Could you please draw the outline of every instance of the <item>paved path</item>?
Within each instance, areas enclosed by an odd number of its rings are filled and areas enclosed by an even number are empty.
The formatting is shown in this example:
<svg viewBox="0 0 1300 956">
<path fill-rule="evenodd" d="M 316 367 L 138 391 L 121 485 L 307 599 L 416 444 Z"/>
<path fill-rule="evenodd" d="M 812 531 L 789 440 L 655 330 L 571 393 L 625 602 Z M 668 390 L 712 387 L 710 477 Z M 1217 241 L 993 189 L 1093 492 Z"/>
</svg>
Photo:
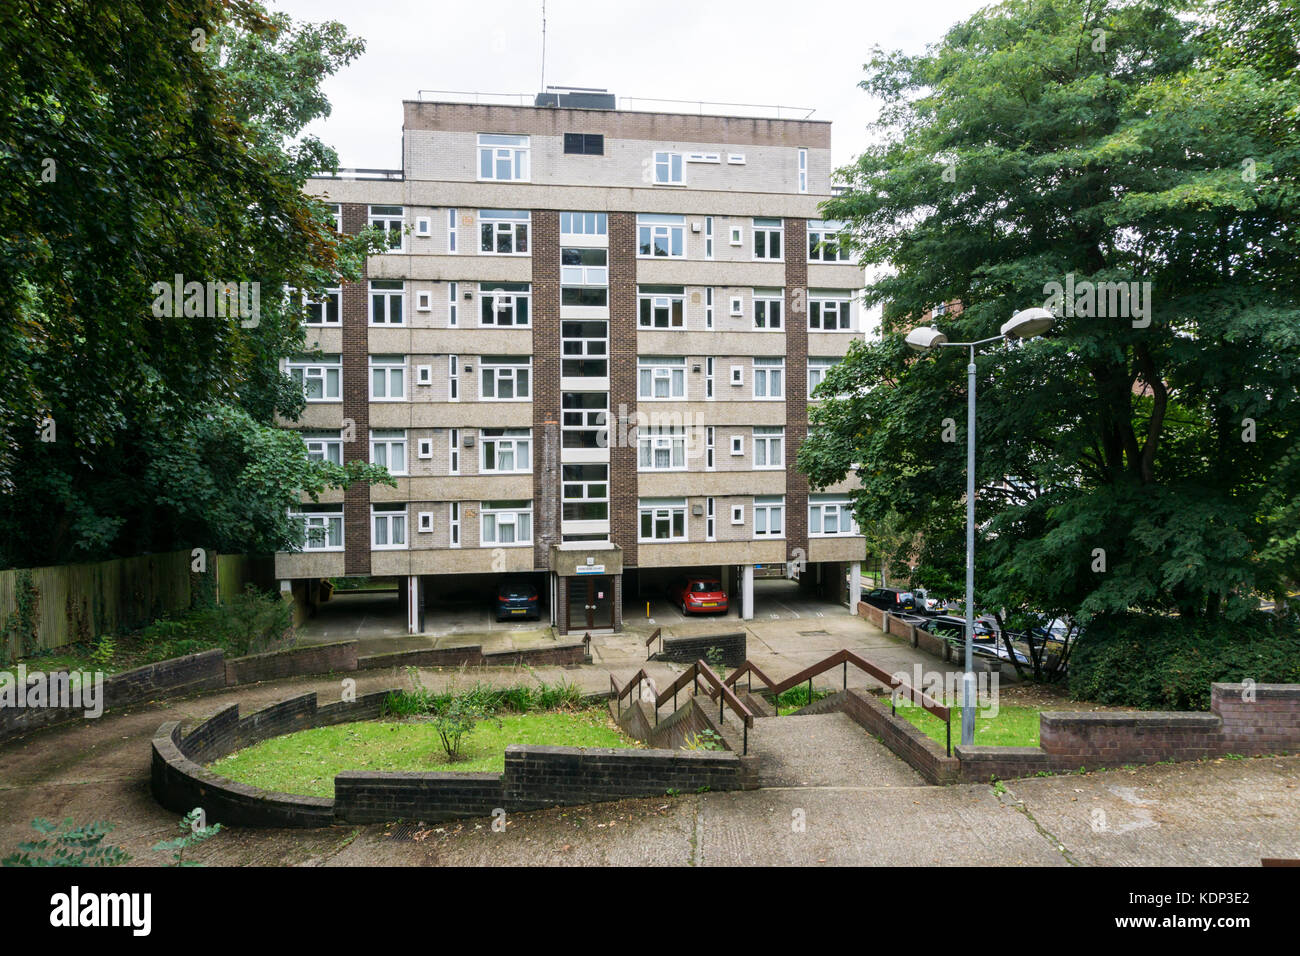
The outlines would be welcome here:
<svg viewBox="0 0 1300 956">
<path fill-rule="evenodd" d="M 512 815 L 505 833 L 495 834 L 482 820 L 446 825 L 414 834 L 391 826 L 337 827 L 310 831 L 230 829 L 195 852 L 195 859 L 213 864 L 285 865 L 606 863 L 619 865 L 888 864 L 962 863 L 975 865 L 1162 864 L 1257 865 L 1260 856 L 1300 857 L 1300 757 L 1217 761 L 1008 782 L 1002 789 L 979 784 L 935 789 L 909 780 L 910 771 L 847 720 L 764 718 L 755 733 L 772 727 L 767 746 L 784 748 L 780 763 L 757 792 L 696 794 Z M 312 689 L 325 701 L 339 699 L 338 679 L 300 678 L 250 686 L 108 714 L 99 720 L 53 728 L 0 746 L 0 854 L 31 835 L 30 820 L 35 816 L 116 823 L 111 840 L 131 852 L 137 863 L 157 863 L 151 844 L 174 836 L 175 815 L 156 806 L 149 792 L 149 739 L 163 720 L 202 720 L 236 700 L 246 712 Z M 801 635 L 786 622 L 751 624 L 750 654 L 777 680 L 841 647 L 850 647 L 892 670 L 926 658 L 847 613 L 805 629 L 827 633 Z M 569 680 L 593 691 L 606 689 L 610 669 L 625 680 L 645 661 L 625 635 L 606 644 L 596 667 L 421 672 L 429 687 L 482 679 L 501 685 L 527 680 Z M 361 693 L 405 683 L 403 672 L 352 674 Z M 835 754 L 831 762 L 812 768 L 799 741 L 824 740 Z M 655 664 L 656 678 L 677 672 L 672 666 Z"/>
<path fill-rule="evenodd" d="M 761 757 L 759 779 L 763 787 L 848 786 L 863 788 L 919 786 L 924 782 L 919 775 L 845 714 L 831 713 L 819 715 L 768 717 L 756 720 L 750 737 L 751 752 Z"/>
</svg>

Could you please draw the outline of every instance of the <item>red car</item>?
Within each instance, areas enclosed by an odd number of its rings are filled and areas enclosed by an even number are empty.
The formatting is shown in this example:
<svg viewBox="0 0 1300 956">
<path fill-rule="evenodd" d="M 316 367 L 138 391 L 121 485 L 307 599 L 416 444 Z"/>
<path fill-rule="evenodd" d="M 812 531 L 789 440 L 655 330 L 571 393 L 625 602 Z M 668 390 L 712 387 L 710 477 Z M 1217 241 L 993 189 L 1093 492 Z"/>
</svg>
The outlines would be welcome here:
<svg viewBox="0 0 1300 956">
<path fill-rule="evenodd" d="M 717 578 L 701 577 L 689 577 L 680 580 L 670 591 L 670 596 L 680 607 L 682 614 L 724 612 L 728 611 L 728 597 Z"/>
</svg>

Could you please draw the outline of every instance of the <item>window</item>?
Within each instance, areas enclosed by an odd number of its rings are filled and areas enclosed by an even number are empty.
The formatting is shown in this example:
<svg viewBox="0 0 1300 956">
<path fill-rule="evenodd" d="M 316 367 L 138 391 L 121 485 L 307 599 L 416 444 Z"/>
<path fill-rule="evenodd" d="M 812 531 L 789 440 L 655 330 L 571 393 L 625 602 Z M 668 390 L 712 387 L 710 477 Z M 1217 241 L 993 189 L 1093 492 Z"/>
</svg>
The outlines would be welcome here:
<svg viewBox="0 0 1300 956">
<path fill-rule="evenodd" d="M 431 219 L 428 217 L 416 217 L 416 223 L 415 234 L 420 237 L 427 237 L 431 235 Z"/>
<path fill-rule="evenodd" d="M 459 401 L 459 359 L 457 355 L 449 355 L 449 401 L 454 402 Z"/>
<path fill-rule="evenodd" d="M 458 324 L 458 282 L 448 282 L 449 305 L 448 318 L 448 323 L 450 327 L 456 327 Z"/>
<path fill-rule="evenodd" d="M 833 495 L 809 495 L 809 534 L 814 536 L 837 535 L 854 535 L 858 534 L 848 497 Z"/>
<path fill-rule="evenodd" d="M 574 248 L 561 249 L 561 304 L 568 306 L 583 306 L 608 307 L 608 251 L 603 248 Z"/>
<path fill-rule="evenodd" d="M 736 317 L 740 317 L 744 315 L 743 306 L 743 298 L 738 296 L 732 296 L 729 301 L 729 315 Z"/>
<path fill-rule="evenodd" d="M 808 261 L 837 262 L 850 261 L 850 253 L 847 242 L 846 223 L 838 221 L 809 221 L 808 226 Z"/>
<path fill-rule="evenodd" d="M 641 499 L 639 503 L 639 539 L 645 541 L 686 541 L 686 499 Z"/>
<path fill-rule="evenodd" d="M 591 155 L 604 155 L 604 139 L 602 134 L 564 133 L 564 153 L 568 154 Z"/>
<path fill-rule="evenodd" d="M 493 181 L 528 181 L 529 174 L 530 137 L 517 135 L 478 134 L 479 179 Z"/>
<path fill-rule="evenodd" d="M 448 433 L 449 443 L 449 475 L 458 475 L 460 472 L 459 466 L 460 450 L 460 429 L 456 428 L 451 428 Z"/>
<path fill-rule="evenodd" d="M 714 398 L 714 386 L 715 358 L 709 355 L 706 359 L 705 393 L 705 397 L 708 401 Z"/>
<path fill-rule="evenodd" d="M 370 464 L 386 467 L 391 475 L 407 475 L 406 433 L 404 429 L 394 430 L 372 430 L 370 434 Z"/>
<path fill-rule="evenodd" d="M 732 246 L 741 246 L 743 243 L 743 238 L 742 227 L 738 225 L 730 226 L 729 233 L 729 244 Z"/>
<path fill-rule="evenodd" d="M 562 397 L 562 448 L 608 448 L 607 422 L 608 408 L 608 394 L 603 392 L 565 392 Z"/>
<path fill-rule="evenodd" d="M 379 230 L 385 234 L 389 251 L 401 252 L 403 248 L 403 234 L 404 210 L 402 206 L 386 206 L 377 205 L 369 207 L 369 226 Z"/>
<path fill-rule="evenodd" d="M 706 431 L 705 464 L 706 470 L 711 471 L 715 469 L 715 426 L 707 426 Z"/>
<path fill-rule="evenodd" d="M 684 328 L 684 286 L 638 286 L 639 328 Z"/>
<path fill-rule="evenodd" d="M 807 193 L 808 189 L 808 153 L 807 149 L 798 149 L 798 193 Z"/>
<path fill-rule="evenodd" d="M 680 215 L 638 215 L 638 257 L 661 257 L 684 258 L 685 217 Z"/>
<path fill-rule="evenodd" d="M 731 368 L 731 386 L 742 386 L 744 382 L 744 367 L 739 365 L 733 365 Z"/>
<path fill-rule="evenodd" d="M 528 327 L 530 323 L 531 284 L 514 282 L 480 282 L 479 287 L 480 309 L 480 326 Z"/>
<path fill-rule="evenodd" d="M 343 465 L 343 442 L 340 432 L 324 431 L 308 431 L 302 433 L 302 437 L 307 447 L 309 459 L 313 461 L 329 462 L 338 465 Z"/>
<path fill-rule="evenodd" d="M 753 398 L 758 399 L 784 399 L 784 359 L 779 357 L 756 357 L 754 361 L 753 378 Z"/>
<path fill-rule="evenodd" d="M 932 311 L 932 317 L 941 317 L 947 314 L 948 310 L 947 302 L 940 302 L 935 305 Z"/>
<path fill-rule="evenodd" d="M 754 259 L 763 260 L 780 260 L 782 256 L 782 241 L 783 227 L 781 219 L 774 218 L 760 219 L 755 218 L 753 222 L 753 247 Z"/>
<path fill-rule="evenodd" d="M 705 289 L 705 328 L 710 330 L 714 328 L 714 290 L 711 286 Z"/>
<path fill-rule="evenodd" d="M 430 311 L 432 307 L 431 300 L 432 292 L 420 290 L 416 292 L 417 298 L 417 311 Z"/>
<path fill-rule="evenodd" d="M 562 236 L 607 237 L 607 214 L 590 212 L 561 212 L 560 217 L 560 231 Z"/>
<path fill-rule="evenodd" d="M 317 301 L 306 300 L 307 316 L 304 324 L 323 326 L 337 326 L 341 324 L 341 287 L 326 288 L 323 298 Z"/>
<path fill-rule="evenodd" d="M 562 342 L 562 377 L 587 377 L 604 378 L 608 376 L 608 323 L 602 320 L 563 320 L 561 324 Z"/>
<path fill-rule="evenodd" d="M 685 358 L 653 357 L 642 357 L 638 362 L 639 381 L 638 396 L 642 399 L 662 399 L 685 398 Z"/>
<path fill-rule="evenodd" d="M 731 438 L 731 456 L 744 456 L 744 439 L 742 435 L 733 435 Z"/>
<path fill-rule="evenodd" d="M 812 398 L 816 388 L 825 378 L 826 373 L 838 360 L 834 358 L 819 358 L 815 357 L 808 360 L 808 395 Z"/>
<path fill-rule="evenodd" d="M 713 541 L 716 537 L 716 530 L 715 499 L 712 497 L 707 497 L 705 504 L 706 530 L 705 537 L 706 541 Z"/>
<path fill-rule="evenodd" d="M 851 324 L 850 299 L 845 297 L 828 298 L 823 296 L 815 297 L 809 296 L 809 330 L 833 331 L 850 330 Z"/>
<path fill-rule="evenodd" d="M 449 547 L 453 548 L 457 548 L 461 546 L 460 533 L 460 502 L 449 502 Z"/>
<path fill-rule="evenodd" d="M 343 505 L 333 505 L 311 504 L 309 510 L 292 512 L 291 517 L 302 524 L 304 535 L 303 551 L 342 551 L 344 547 L 343 532 Z"/>
<path fill-rule="evenodd" d="M 643 426 L 638 429 L 638 470 L 647 471 L 661 471 L 684 470 L 686 466 L 686 439 L 684 426 L 660 426 Z"/>
<path fill-rule="evenodd" d="M 530 213 L 526 210 L 495 210 L 485 209 L 479 210 L 480 252 L 484 254 L 503 255 L 527 255 L 529 248 L 528 237 L 530 221 Z"/>
<path fill-rule="evenodd" d="M 341 204 L 326 204 L 327 211 L 332 223 L 335 233 L 343 233 L 342 221 Z"/>
<path fill-rule="evenodd" d="M 754 297 L 754 329 L 759 330 L 779 330 L 782 326 L 783 293 L 779 290 L 755 290 Z"/>
<path fill-rule="evenodd" d="M 403 549 L 407 547 L 407 514 L 405 504 L 388 504 L 372 504 L 372 528 L 371 549 Z"/>
<path fill-rule="evenodd" d="M 517 501 L 482 501 L 481 513 L 481 532 L 480 543 L 484 545 L 507 546 L 532 544 L 532 503 L 526 500 Z"/>
<path fill-rule="evenodd" d="M 370 300 L 370 308 L 369 321 L 371 325 L 404 325 L 404 284 L 402 280 L 371 280 L 369 284 Z"/>
<path fill-rule="evenodd" d="M 482 429 L 480 433 L 481 439 L 481 472 L 486 473 L 511 473 L 531 471 L 531 429 Z"/>
<path fill-rule="evenodd" d="M 753 430 L 754 458 L 754 469 L 778 469 L 784 467 L 783 445 L 784 441 L 784 426 L 756 426 Z"/>
<path fill-rule="evenodd" d="M 732 505 L 730 511 L 732 525 L 744 525 L 744 505 Z"/>
<path fill-rule="evenodd" d="M 417 458 L 424 460 L 431 460 L 433 457 L 433 440 L 430 438 L 420 438 L 417 442 Z"/>
<path fill-rule="evenodd" d="M 447 220 L 448 252 L 455 255 L 458 251 L 458 210 L 453 208 L 447 210 L 448 215 Z"/>
<path fill-rule="evenodd" d="M 434 530 L 433 525 L 433 512 L 418 512 L 418 533 L 430 533 Z"/>
<path fill-rule="evenodd" d="M 605 520 L 609 519 L 608 500 L 608 478 L 609 466 L 605 464 L 564 464 L 562 468 L 562 519 L 566 521 Z"/>
<path fill-rule="evenodd" d="M 483 356 L 480 361 L 480 397 L 484 400 L 508 401 L 515 400 L 528 400 L 531 395 L 530 383 L 531 359 L 527 357 L 511 356 Z"/>
<path fill-rule="evenodd" d="M 714 217 L 708 216 L 704 219 L 705 225 L 704 230 L 705 236 L 705 259 L 714 259 Z"/>
<path fill-rule="evenodd" d="M 754 537 L 784 537 L 783 519 L 784 509 L 784 496 L 755 497 L 753 505 L 754 525 Z"/>
<path fill-rule="evenodd" d="M 370 400 L 375 401 L 401 401 L 405 399 L 405 384 L 406 356 L 371 355 L 370 360 Z"/>
<path fill-rule="evenodd" d="M 654 183 L 659 184 L 667 184 L 680 185 L 684 184 L 685 174 L 685 167 L 682 154 L 657 150 L 654 154 Z"/>
<path fill-rule="evenodd" d="M 341 384 L 342 372 L 340 356 L 324 356 L 319 359 L 300 358 L 290 361 L 287 366 L 288 373 L 303 390 L 307 402 L 328 402 L 341 400 Z"/>
</svg>

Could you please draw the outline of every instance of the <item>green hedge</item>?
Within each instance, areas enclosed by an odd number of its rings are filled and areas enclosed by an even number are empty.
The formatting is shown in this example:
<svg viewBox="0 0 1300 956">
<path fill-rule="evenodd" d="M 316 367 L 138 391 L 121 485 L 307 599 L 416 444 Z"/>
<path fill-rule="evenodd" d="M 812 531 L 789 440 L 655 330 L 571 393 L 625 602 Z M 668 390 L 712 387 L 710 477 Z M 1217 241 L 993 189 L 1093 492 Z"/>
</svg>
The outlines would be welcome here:
<svg viewBox="0 0 1300 956">
<path fill-rule="evenodd" d="M 1173 617 L 1135 616 L 1093 619 L 1069 660 L 1069 686 L 1073 697 L 1106 704 L 1127 705 L 1153 710 L 1209 710 L 1211 682 L 1238 682 L 1249 678 L 1257 683 L 1300 683 L 1300 630 L 1294 620 L 1282 622 L 1262 613 L 1242 622 L 1190 620 Z"/>
</svg>

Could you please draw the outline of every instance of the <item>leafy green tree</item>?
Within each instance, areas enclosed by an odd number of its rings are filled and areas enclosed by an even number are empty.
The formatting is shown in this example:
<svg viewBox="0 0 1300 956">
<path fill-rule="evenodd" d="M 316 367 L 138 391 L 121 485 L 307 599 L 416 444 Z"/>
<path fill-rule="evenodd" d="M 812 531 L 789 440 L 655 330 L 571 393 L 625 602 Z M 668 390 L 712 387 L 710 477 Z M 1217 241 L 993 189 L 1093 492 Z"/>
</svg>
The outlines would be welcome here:
<svg viewBox="0 0 1300 956">
<path fill-rule="evenodd" d="M 280 359 L 302 349 L 301 301 L 281 294 L 284 287 L 318 291 L 330 280 L 357 278 L 366 253 L 380 248 L 376 235 L 338 236 L 322 205 L 303 193 L 308 176 L 336 165 L 333 152 L 301 130 L 329 110 L 319 83 L 360 54 L 363 45 L 337 24 L 299 26 L 246 0 L 123 0 L 119 2 L 15 0 L 0 10 L 0 320 L 0 566 L 56 563 L 201 545 L 269 551 L 293 535 L 282 503 L 296 491 L 383 477 L 378 472 L 311 465 L 301 442 L 271 435 L 278 417 L 297 418 L 303 395 L 279 369 Z M 178 274 L 186 281 L 259 284 L 258 314 L 155 315 L 155 283 L 172 283 Z M 300 485 L 272 489 L 271 479 L 302 481 Z M 234 460 L 212 458 L 215 449 L 232 451 Z M 204 496 L 179 503 L 198 488 Z"/>
<path fill-rule="evenodd" d="M 1258 596 L 1285 593 L 1300 566 L 1300 376 L 1299 239 L 1300 85 L 1295 68 L 1296 6 L 1271 4 L 1267 14 L 1244 2 L 1158 4 L 1099 0 L 1006 0 L 963 21 L 920 55 L 875 51 L 862 86 L 884 101 L 872 146 L 842 174 L 850 189 L 827 204 L 825 216 L 849 221 L 862 263 L 888 270 L 867 287 L 867 302 L 883 305 L 883 341 L 859 345 L 829 375 L 799 462 L 818 486 L 858 473 L 857 515 L 866 529 L 887 521 L 908 545 L 894 552 L 896 572 L 915 561 L 919 582 L 958 583 L 964 562 L 965 350 L 946 349 L 922 358 L 906 349 L 900 333 L 938 303 L 961 302 L 961 309 L 936 320 L 953 342 L 991 337 L 1014 311 L 1052 299 L 1051 283 L 1150 282 L 1149 312 L 1102 316 L 1085 298 L 1055 302 L 1060 318 L 1047 338 L 988 349 L 977 356 L 978 601 L 1023 621 L 1027 610 L 1078 617 L 1179 614 L 1185 623 L 1251 620 Z"/>
</svg>

